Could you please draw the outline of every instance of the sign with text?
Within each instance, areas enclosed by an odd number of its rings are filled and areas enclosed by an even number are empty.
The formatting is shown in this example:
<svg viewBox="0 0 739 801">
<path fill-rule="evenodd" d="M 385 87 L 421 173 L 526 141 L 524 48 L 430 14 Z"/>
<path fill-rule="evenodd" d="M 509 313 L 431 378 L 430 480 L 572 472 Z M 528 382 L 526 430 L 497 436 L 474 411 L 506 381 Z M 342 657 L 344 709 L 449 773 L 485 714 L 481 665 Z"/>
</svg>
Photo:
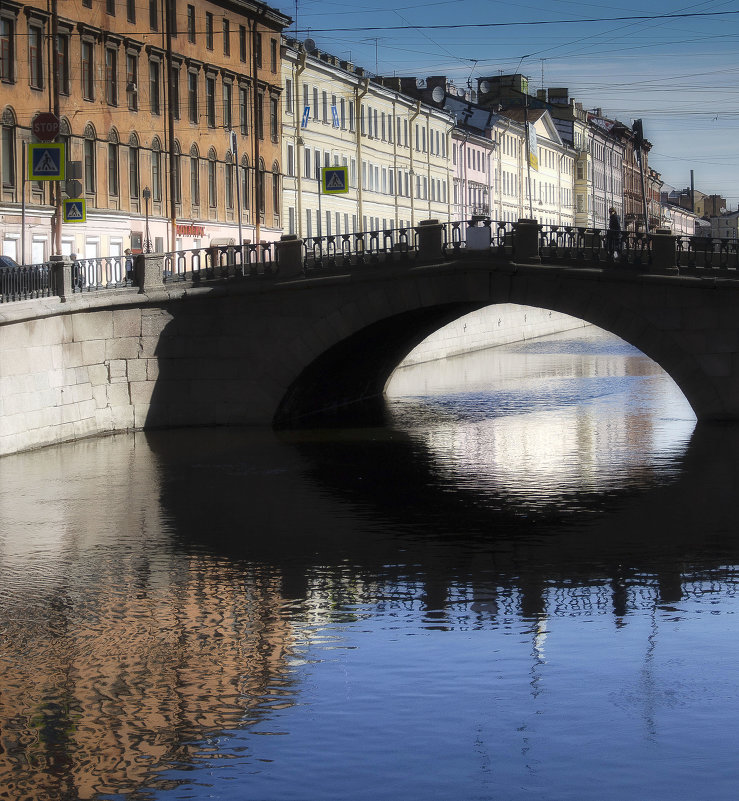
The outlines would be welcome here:
<svg viewBox="0 0 739 801">
<path fill-rule="evenodd" d="M 332 167 L 325 167 L 321 168 L 321 189 L 324 194 L 333 194 L 346 193 L 349 191 L 348 168 L 345 166 L 336 166 Z"/>
<path fill-rule="evenodd" d="M 28 145 L 28 179 L 33 181 L 56 180 L 63 180 L 65 176 L 65 143 L 56 143 L 42 144 L 34 143 Z"/>
<path fill-rule="evenodd" d="M 37 115 L 32 122 L 32 132 L 41 142 L 51 142 L 58 136 L 60 128 L 60 122 L 58 117 L 50 112 L 44 112 Z"/>
<path fill-rule="evenodd" d="M 301 123 L 301 128 L 307 128 L 310 114 L 310 106 L 305 106 L 304 109 L 302 118 Z"/>
</svg>

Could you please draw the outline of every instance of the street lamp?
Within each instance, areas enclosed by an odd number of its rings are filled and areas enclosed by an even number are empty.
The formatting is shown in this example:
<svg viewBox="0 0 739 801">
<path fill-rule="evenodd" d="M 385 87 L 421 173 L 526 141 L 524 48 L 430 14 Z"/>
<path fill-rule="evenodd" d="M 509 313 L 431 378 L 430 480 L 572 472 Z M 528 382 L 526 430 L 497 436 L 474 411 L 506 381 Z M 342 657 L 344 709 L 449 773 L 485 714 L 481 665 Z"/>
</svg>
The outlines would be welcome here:
<svg viewBox="0 0 739 801">
<path fill-rule="evenodd" d="M 149 228 L 149 201 L 151 197 L 151 192 L 148 186 L 143 189 L 143 196 L 145 203 L 145 236 L 143 246 L 144 253 L 148 254 L 151 253 L 151 244 Z"/>
</svg>

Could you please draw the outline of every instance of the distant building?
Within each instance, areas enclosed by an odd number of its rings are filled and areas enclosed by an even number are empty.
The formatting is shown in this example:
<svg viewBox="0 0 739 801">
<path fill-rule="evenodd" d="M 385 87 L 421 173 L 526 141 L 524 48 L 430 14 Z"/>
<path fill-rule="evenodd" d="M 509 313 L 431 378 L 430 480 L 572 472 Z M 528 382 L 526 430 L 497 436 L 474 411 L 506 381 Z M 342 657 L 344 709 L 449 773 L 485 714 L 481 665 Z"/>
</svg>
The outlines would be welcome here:
<svg viewBox="0 0 739 801">
<path fill-rule="evenodd" d="M 726 239 L 736 243 L 739 241 L 739 211 L 729 213 L 720 215 L 713 215 L 709 216 L 711 228 L 711 236 L 715 238 Z"/>
</svg>

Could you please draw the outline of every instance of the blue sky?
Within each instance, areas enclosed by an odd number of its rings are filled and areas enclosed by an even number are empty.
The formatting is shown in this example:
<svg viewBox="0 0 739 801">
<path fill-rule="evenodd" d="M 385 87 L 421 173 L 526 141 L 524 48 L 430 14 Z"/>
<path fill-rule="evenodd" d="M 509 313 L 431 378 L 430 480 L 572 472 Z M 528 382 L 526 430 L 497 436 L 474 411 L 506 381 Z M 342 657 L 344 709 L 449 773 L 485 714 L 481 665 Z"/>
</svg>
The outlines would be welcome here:
<svg viewBox="0 0 739 801">
<path fill-rule="evenodd" d="M 313 37 L 319 48 L 383 75 L 448 75 L 461 87 L 481 76 L 517 72 L 529 76 L 531 91 L 543 87 L 568 87 L 571 95 L 588 109 L 600 107 L 606 115 L 629 124 L 636 118 L 643 118 L 645 134 L 653 145 L 649 164 L 661 172 L 665 183 L 681 188 L 690 185 L 690 169 L 694 170 L 696 189 L 725 196 L 730 210 L 737 210 L 739 199 L 739 0 L 710 0 L 694 3 L 658 0 L 649 3 L 560 0 L 517 4 L 494 0 L 367 0 L 359 7 L 336 0 L 289 0 L 276 6 L 297 21 L 299 38 Z M 661 19 L 633 19 L 658 15 Z"/>
</svg>

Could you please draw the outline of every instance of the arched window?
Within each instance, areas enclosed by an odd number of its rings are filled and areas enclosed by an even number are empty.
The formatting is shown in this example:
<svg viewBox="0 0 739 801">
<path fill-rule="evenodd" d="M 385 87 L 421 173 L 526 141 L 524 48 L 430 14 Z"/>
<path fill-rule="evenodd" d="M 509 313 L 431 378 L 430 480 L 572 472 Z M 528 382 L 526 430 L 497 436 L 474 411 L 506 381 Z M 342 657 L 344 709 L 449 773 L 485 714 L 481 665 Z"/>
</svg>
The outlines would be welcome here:
<svg viewBox="0 0 739 801">
<path fill-rule="evenodd" d="M 129 171 L 129 197 L 138 199 L 140 196 L 140 182 L 139 159 L 139 141 L 136 134 L 132 133 L 129 138 L 128 145 Z"/>
<path fill-rule="evenodd" d="M 258 204 L 259 212 L 262 216 L 265 211 L 265 191 L 266 173 L 264 161 L 260 157 L 259 161 L 258 180 Z"/>
<path fill-rule="evenodd" d="M 84 191 L 88 194 L 94 194 L 96 190 L 96 133 L 93 125 L 89 122 L 84 129 L 83 154 L 84 182 Z"/>
<path fill-rule="evenodd" d="M 161 144 L 159 138 L 155 137 L 152 143 L 151 150 L 151 157 L 152 201 L 157 202 L 162 200 L 162 190 L 161 169 L 162 165 L 161 156 Z"/>
<path fill-rule="evenodd" d="M 176 139 L 173 144 L 171 157 L 172 159 L 173 185 L 173 199 L 175 203 L 181 203 L 181 150 L 179 142 Z"/>
<path fill-rule="evenodd" d="M 196 144 L 193 144 L 190 149 L 190 198 L 192 207 L 199 207 L 200 203 L 199 161 L 199 152 Z"/>
<path fill-rule="evenodd" d="M 107 152 L 108 191 L 109 196 L 116 197 L 119 195 L 119 166 L 118 161 L 119 139 L 117 131 L 114 127 L 110 132 L 108 137 Z"/>
<path fill-rule="evenodd" d="M 233 198 L 234 189 L 233 182 L 233 161 L 231 152 L 227 151 L 225 159 L 225 183 L 226 205 L 227 209 L 233 209 L 234 205 Z"/>
<path fill-rule="evenodd" d="M 281 197 L 280 186 L 280 172 L 279 165 L 276 160 L 272 166 L 272 193 L 273 215 L 278 220 L 280 213 L 280 201 Z"/>
<path fill-rule="evenodd" d="M 2 133 L 0 145 L 2 149 L 2 160 L 1 164 L 2 172 L 2 186 L 6 188 L 16 188 L 16 117 L 14 112 L 10 107 L 6 107 L 3 112 L 1 121 Z"/>
<path fill-rule="evenodd" d="M 249 179 L 249 162 L 248 157 L 244 155 L 241 161 L 240 173 L 241 187 L 241 195 L 242 205 L 245 210 L 249 209 L 251 205 L 250 192 L 251 183 Z"/>
<path fill-rule="evenodd" d="M 217 205 L 216 165 L 216 152 L 212 147 L 208 154 L 208 193 L 209 207 L 214 209 Z"/>
</svg>

